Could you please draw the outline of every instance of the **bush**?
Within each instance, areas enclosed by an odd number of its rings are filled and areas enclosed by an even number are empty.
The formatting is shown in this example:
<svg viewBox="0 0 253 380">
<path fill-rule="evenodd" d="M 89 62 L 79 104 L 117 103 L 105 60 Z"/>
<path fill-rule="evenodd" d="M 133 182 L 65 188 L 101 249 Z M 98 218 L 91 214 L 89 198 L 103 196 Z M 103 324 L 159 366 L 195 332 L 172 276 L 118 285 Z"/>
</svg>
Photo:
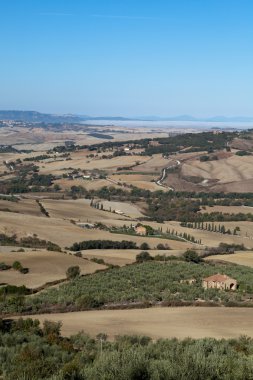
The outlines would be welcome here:
<svg viewBox="0 0 253 380">
<path fill-rule="evenodd" d="M 183 255 L 183 256 L 185 260 L 185 261 L 190 262 L 199 263 L 203 260 L 202 259 L 196 252 L 196 251 L 188 249 Z"/>
<path fill-rule="evenodd" d="M 0 271 L 8 270 L 12 267 L 11 266 L 6 264 L 3 262 L 1 262 L 0 265 Z"/>
<path fill-rule="evenodd" d="M 72 266 L 68 268 L 66 272 L 66 275 L 68 279 L 73 279 L 80 276 L 80 267 L 78 266 Z"/>
<path fill-rule="evenodd" d="M 164 250 L 171 249 L 169 247 L 165 247 L 165 245 L 161 243 L 160 242 L 157 246 L 157 249 L 160 250 Z"/>
<path fill-rule="evenodd" d="M 145 242 L 141 244 L 140 247 L 141 250 L 149 250 L 150 248 L 148 244 L 148 243 Z"/>
<path fill-rule="evenodd" d="M 136 255 L 136 262 L 137 262 L 141 263 L 139 262 L 149 261 L 153 260 L 153 258 L 147 251 L 144 251 L 140 252 L 140 253 Z"/>
<path fill-rule="evenodd" d="M 100 258 L 99 258 L 93 257 L 95 258 L 92 258 L 89 260 L 98 264 L 104 264 L 105 266 L 105 262 L 104 259 Z"/>
<path fill-rule="evenodd" d="M 23 267 L 19 261 L 15 261 L 14 263 L 13 261 L 12 268 L 15 270 L 20 271 L 24 268 Z"/>
<path fill-rule="evenodd" d="M 136 243 L 131 241 L 127 241 L 123 240 L 121 241 L 101 240 L 86 240 L 88 241 L 83 241 L 78 243 L 74 243 L 69 249 L 72 251 L 77 251 L 89 249 L 137 249 Z"/>
<path fill-rule="evenodd" d="M 47 336 L 53 334 L 57 336 L 61 336 L 60 335 L 62 324 L 62 322 L 56 322 L 45 320 L 43 324 L 43 328 L 42 331 L 44 336 Z"/>
</svg>

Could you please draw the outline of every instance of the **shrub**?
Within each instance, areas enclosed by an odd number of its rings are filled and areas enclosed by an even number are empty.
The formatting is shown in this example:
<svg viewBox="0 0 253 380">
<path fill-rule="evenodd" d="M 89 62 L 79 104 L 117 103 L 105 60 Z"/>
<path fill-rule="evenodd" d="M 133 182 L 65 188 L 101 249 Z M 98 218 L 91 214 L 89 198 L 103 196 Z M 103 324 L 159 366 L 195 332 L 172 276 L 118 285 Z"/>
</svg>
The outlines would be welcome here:
<svg viewBox="0 0 253 380">
<path fill-rule="evenodd" d="M 80 267 L 78 266 L 72 266 L 68 268 L 66 272 L 66 275 L 68 279 L 73 279 L 80 276 Z"/>
<path fill-rule="evenodd" d="M 62 324 L 62 322 L 56 322 L 45 320 L 43 324 L 43 328 L 42 331 L 44 336 L 47 336 L 53 334 L 57 336 L 61 336 L 60 335 Z"/>
<path fill-rule="evenodd" d="M 140 253 L 136 255 L 136 262 L 140 262 L 149 261 L 153 260 L 153 258 L 147 251 L 144 251 L 140 252 Z"/>
<path fill-rule="evenodd" d="M 140 247 L 141 250 L 149 250 L 150 248 L 148 244 L 148 243 L 145 242 L 141 244 Z"/>
<path fill-rule="evenodd" d="M 165 250 L 169 249 L 169 247 L 165 247 L 165 245 L 161 243 L 160 242 L 157 246 L 157 249 L 160 250 Z"/>
<path fill-rule="evenodd" d="M 199 263 L 203 260 L 202 259 L 196 252 L 196 251 L 188 249 L 184 254 L 183 256 L 185 260 L 185 261 L 190 262 Z"/>
<path fill-rule="evenodd" d="M 19 261 L 15 261 L 14 263 L 13 261 L 12 267 L 14 270 L 21 271 L 23 268 L 20 262 Z"/>
<path fill-rule="evenodd" d="M 8 270 L 12 267 L 11 266 L 6 264 L 3 262 L 1 262 L 0 265 L 0 271 Z"/>
<path fill-rule="evenodd" d="M 105 263 L 104 259 L 100 258 L 98 258 L 94 257 L 93 259 L 92 257 L 90 261 L 94 262 L 98 264 L 105 264 Z"/>
</svg>

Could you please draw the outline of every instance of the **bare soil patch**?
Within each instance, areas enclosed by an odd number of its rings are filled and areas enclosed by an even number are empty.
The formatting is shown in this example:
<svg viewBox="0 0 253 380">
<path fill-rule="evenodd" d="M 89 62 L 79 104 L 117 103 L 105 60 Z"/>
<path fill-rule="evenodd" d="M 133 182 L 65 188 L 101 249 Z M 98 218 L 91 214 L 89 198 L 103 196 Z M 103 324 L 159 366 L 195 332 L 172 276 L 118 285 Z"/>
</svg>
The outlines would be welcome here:
<svg viewBox="0 0 253 380">
<path fill-rule="evenodd" d="M 55 314 L 35 315 L 42 323 L 44 320 L 63 321 L 62 333 L 67 336 L 77 333 L 82 330 L 92 336 L 96 336 L 99 333 L 106 333 L 111 340 L 117 335 L 131 335 L 135 334 L 140 335 L 147 335 L 154 339 L 167 338 L 171 338 L 175 337 L 181 339 L 189 337 L 197 339 L 208 337 L 212 337 L 218 339 L 227 338 L 237 338 L 242 335 L 253 337 L 252 323 L 253 315 L 253 308 L 223 308 L 193 307 L 161 308 L 160 307 L 147 309 L 92 311 Z"/>
</svg>

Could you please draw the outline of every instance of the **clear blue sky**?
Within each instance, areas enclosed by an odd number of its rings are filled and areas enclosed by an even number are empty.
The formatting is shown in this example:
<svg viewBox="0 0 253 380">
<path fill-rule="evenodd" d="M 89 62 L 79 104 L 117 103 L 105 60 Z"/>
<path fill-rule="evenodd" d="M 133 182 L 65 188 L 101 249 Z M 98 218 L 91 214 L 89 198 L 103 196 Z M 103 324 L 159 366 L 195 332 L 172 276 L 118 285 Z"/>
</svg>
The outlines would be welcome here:
<svg viewBox="0 0 253 380">
<path fill-rule="evenodd" d="M 0 80 L 0 109 L 22 109 L 61 113 L 75 113 L 95 115 L 164 115 L 191 114 L 197 116 L 228 115 L 253 115 L 253 0 L 0 0 L 0 27 L 1 39 Z"/>
</svg>

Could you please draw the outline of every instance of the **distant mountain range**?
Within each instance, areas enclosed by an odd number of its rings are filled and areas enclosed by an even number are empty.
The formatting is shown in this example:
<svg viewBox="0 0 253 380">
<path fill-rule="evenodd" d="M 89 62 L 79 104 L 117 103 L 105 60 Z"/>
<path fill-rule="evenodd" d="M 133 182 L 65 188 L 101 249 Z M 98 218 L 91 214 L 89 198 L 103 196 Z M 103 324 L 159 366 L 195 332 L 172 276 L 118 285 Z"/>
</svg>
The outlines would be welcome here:
<svg viewBox="0 0 253 380">
<path fill-rule="evenodd" d="M 156 121 L 199 122 L 242 122 L 253 122 L 253 117 L 247 117 L 243 116 L 231 117 L 219 116 L 203 118 L 197 118 L 190 115 L 183 115 L 172 117 L 147 116 L 133 117 L 108 116 L 98 117 L 94 117 L 86 115 L 82 115 L 64 114 L 60 115 L 54 114 L 48 114 L 32 111 L 0 110 L 0 120 L 11 120 L 27 122 L 64 123 L 77 123 L 84 122 L 90 120 L 94 120 L 102 121 L 100 120 L 115 121 Z"/>
<path fill-rule="evenodd" d="M 36 123 L 34 122 L 56 123 L 77 123 L 82 121 L 83 120 L 79 117 L 75 115 L 63 115 L 47 114 L 34 111 L 28 111 L 4 110 L 0 111 L 0 120 L 11 120 L 18 121 Z"/>
</svg>

